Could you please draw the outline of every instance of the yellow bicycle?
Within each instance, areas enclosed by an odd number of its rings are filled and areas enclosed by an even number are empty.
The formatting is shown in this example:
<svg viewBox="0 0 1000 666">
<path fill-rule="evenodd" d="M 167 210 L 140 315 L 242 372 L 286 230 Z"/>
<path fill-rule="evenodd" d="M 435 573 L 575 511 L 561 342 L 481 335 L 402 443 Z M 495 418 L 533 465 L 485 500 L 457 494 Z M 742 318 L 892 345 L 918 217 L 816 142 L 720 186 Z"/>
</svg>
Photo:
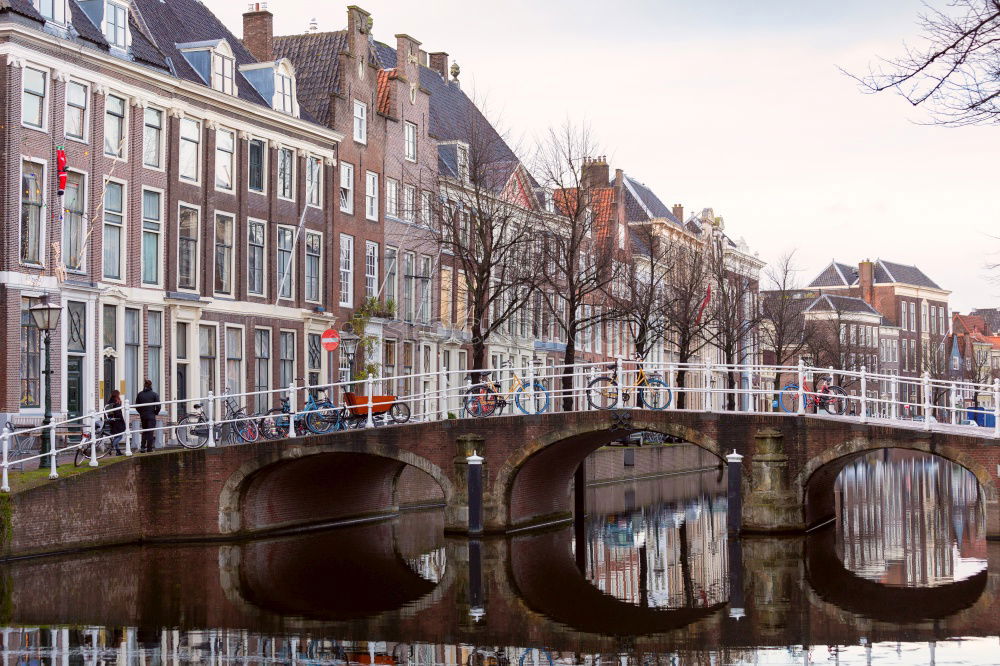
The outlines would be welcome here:
<svg viewBox="0 0 1000 666">
<path fill-rule="evenodd" d="M 610 374 L 597 377 L 589 382 L 587 388 L 587 400 L 592 409 L 614 409 L 620 402 L 624 405 L 630 401 L 630 391 L 620 385 L 618 377 L 618 364 L 610 364 Z M 665 382 L 659 377 L 647 374 L 641 364 L 637 372 L 635 383 L 637 398 L 637 404 L 648 409 L 659 410 L 667 409 L 671 401 L 672 392 Z"/>
</svg>

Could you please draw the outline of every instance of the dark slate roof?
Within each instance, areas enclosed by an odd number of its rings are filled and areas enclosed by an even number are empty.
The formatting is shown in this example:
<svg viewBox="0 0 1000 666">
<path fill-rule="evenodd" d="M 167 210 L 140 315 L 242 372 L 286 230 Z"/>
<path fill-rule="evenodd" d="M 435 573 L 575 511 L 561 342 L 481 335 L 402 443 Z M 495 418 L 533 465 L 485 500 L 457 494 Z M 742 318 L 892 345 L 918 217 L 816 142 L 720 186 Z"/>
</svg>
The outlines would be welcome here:
<svg viewBox="0 0 1000 666">
<path fill-rule="evenodd" d="M 232 49 L 237 67 L 236 80 L 239 98 L 252 103 L 270 107 L 270 102 L 264 100 L 238 70 L 239 66 L 258 62 L 244 46 L 208 8 L 197 0 L 172 0 L 165 2 L 158 0 L 132 0 L 133 6 L 141 13 L 144 24 L 148 27 L 153 44 L 172 64 L 175 76 L 205 86 L 205 81 L 188 63 L 176 46 L 178 44 L 224 39 Z M 145 47 L 142 52 L 144 57 L 149 54 Z"/>
<path fill-rule="evenodd" d="M 850 286 L 856 278 L 857 268 L 851 266 L 833 261 L 815 278 L 809 283 L 808 287 L 815 288 L 815 287 Z"/>
<path fill-rule="evenodd" d="M 91 42 L 104 50 L 108 50 L 108 43 L 98 27 L 92 21 L 77 3 L 76 0 L 70 0 L 69 4 L 72 24 L 81 39 Z M 133 44 L 135 40 L 135 35 L 133 35 Z"/>
<path fill-rule="evenodd" d="M 274 41 L 275 57 L 280 58 L 288 58 L 295 67 L 299 103 L 319 122 L 329 125 L 330 118 L 329 107 L 330 94 L 340 91 L 341 80 L 338 55 L 346 49 L 347 41 L 346 30 L 331 32 L 321 32 L 284 36 L 275 36 Z"/>
<path fill-rule="evenodd" d="M 843 296 L 828 294 L 824 294 L 817 297 L 805 310 L 807 312 L 832 312 L 868 314 L 881 316 L 879 312 L 861 298 Z"/>
<path fill-rule="evenodd" d="M 42 22 L 45 20 L 37 11 L 30 0 L 0 0 L 0 13 L 9 12 L 15 13 Z M 73 1 L 71 4 L 75 4 Z"/>
<path fill-rule="evenodd" d="M 640 182 L 626 175 L 624 177 L 627 221 L 632 222 L 648 221 L 652 219 L 665 219 L 680 226 L 682 222 L 674 216 L 672 212 L 652 190 Z"/>
<path fill-rule="evenodd" d="M 941 288 L 916 266 L 906 265 L 879 259 L 874 261 L 874 284 L 900 283 L 936 289 Z M 833 261 L 807 286 L 812 287 L 832 287 L 851 286 L 857 284 L 859 279 L 858 267 L 840 263 Z"/>
</svg>

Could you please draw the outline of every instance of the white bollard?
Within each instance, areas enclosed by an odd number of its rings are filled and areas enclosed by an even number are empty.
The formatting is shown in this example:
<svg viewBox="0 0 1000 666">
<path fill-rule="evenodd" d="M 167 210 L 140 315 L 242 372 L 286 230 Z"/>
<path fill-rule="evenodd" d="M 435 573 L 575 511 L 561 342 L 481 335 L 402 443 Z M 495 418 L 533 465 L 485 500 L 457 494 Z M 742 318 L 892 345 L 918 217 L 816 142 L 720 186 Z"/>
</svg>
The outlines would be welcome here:
<svg viewBox="0 0 1000 666">
<path fill-rule="evenodd" d="M 529 383 L 527 395 L 528 395 L 530 413 L 537 413 L 535 402 L 535 375 L 534 358 L 532 357 L 529 361 L 528 376 L 528 383 Z"/>
<path fill-rule="evenodd" d="M 805 413 L 805 390 L 804 386 L 805 378 L 805 370 L 804 361 L 800 358 L 798 362 L 797 371 L 797 414 L 802 415 Z"/>
<path fill-rule="evenodd" d="M 90 427 L 90 456 L 89 467 L 98 467 L 98 462 L 96 454 L 97 434 L 96 423 L 97 419 L 95 417 L 91 419 L 89 429 Z"/>
<path fill-rule="evenodd" d="M 124 418 L 125 426 L 125 431 L 124 435 L 125 439 L 125 456 L 132 456 L 131 440 L 132 432 L 130 414 L 130 403 L 127 397 L 122 400 L 122 414 Z"/>
<path fill-rule="evenodd" d="M 216 447 L 215 434 L 214 393 L 210 390 L 206 398 L 204 408 L 208 426 L 207 441 L 207 447 L 212 448 Z"/>
<path fill-rule="evenodd" d="M 923 401 L 924 413 L 924 422 L 923 429 L 926 431 L 931 429 L 931 406 L 930 383 L 930 378 L 928 372 L 925 371 L 922 376 Z"/>
<path fill-rule="evenodd" d="M 9 479 L 9 474 L 8 470 L 9 466 L 9 439 L 10 435 L 5 431 L 0 437 L 0 442 L 2 442 L 2 482 L 0 482 L 0 492 L 10 492 Z"/>
<path fill-rule="evenodd" d="M 367 414 L 366 427 L 370 428 L 374 427 L 373 416 L 373 388 L 372 381 L 370 376 L 366 376 L 365 382 L 367 397 Z"/>
<path fill-rule="evenodd" d="M 861 411 L 860 418 L 862 424 L 867 422 L 868 401 L 867 392 L 867 375 L 866 368 L 863 364 L 860 369 L 860 381 L 861 385 L 860 392 L 861 393 L 860 400 Z"/>
</svg>

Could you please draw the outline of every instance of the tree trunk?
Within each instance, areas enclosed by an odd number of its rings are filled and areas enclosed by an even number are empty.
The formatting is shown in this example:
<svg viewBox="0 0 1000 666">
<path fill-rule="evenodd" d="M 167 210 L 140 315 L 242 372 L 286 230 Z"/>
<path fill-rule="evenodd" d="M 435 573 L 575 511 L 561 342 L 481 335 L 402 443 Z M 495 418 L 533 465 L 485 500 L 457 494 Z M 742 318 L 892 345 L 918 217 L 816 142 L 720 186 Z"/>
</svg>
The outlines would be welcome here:
<svg viewBox="0 0 1000 666">
<path fill-rule="evenodd" d="M 684 409 L 685 407 L 687 395 L 684 389 L 686 374 L 686 369 L 678 369 L 676 373 L 676 380 L 674 389 L 676 397 L 676 403 L 677 409 Z"/>
<path fill-rule="evenodd" d="M 563 394 L 562 401 L 562 410 L 565 412 L 573 411 L 574 403 L 573 389 L 574 374 L 563 375 L 561 382 Z M 575 336 L 568 336 L 568 339 L 563 362 L 565 366 L 569 366 L 575 363 Z M 566 373 L 572 370 L 569 368 L 563 368 L 562 372 Z"/>
<path fill-rule="evenodd" d="M 471 330 L 472 334 L 472 356 L 470 369 L 474 370 L 481 370 L 485 368 L 486 346 L 482 331 L 481 323 L 474 323 Z M 481 372 L 472 372 L 472 381 L 475 383 L 481 381 Z"/>
</svg>

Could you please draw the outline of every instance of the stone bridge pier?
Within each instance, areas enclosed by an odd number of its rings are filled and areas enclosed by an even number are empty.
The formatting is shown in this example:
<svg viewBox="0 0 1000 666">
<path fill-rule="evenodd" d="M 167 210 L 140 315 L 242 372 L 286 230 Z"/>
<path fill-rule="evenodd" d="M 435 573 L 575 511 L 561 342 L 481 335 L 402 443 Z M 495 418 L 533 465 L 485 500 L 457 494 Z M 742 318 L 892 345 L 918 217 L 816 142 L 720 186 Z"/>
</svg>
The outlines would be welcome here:
<svg viewBox="0 0 1000 666">
<path fill-rule="evenodd" d="M 130 458 L 0 498 L 10 509 L 0 513 L 0 551 L 7 557 L 128 543 L 237 539 L 389 517 L 408 506 L 444 505 L 446 532 L 469 533 L 468 456 L 474 452 L 482 457 L 482 515 L 485 534 L 504 534 L 569 520 L 573 517 L 574 475 L 587 456 L 598 448 L 637 431 L 654 431 L 675 437 L 707 450 L 722 462 L 731 451 L 742 455 L 742 530 L 749 533 L 801 533 L 834 517 L 834 481 L 844 465 L 870 452 L 888 448 L 922 451 L 949 459 L 971 471 L 979 481 L 990 538 L 1000 538 L 999 445 L 985 438 L 861 424 L 852 421 L 784 415 L 633 410 L 583 412 L 440 421 L 193 451 L 174 451 Z"/>
</svg>

